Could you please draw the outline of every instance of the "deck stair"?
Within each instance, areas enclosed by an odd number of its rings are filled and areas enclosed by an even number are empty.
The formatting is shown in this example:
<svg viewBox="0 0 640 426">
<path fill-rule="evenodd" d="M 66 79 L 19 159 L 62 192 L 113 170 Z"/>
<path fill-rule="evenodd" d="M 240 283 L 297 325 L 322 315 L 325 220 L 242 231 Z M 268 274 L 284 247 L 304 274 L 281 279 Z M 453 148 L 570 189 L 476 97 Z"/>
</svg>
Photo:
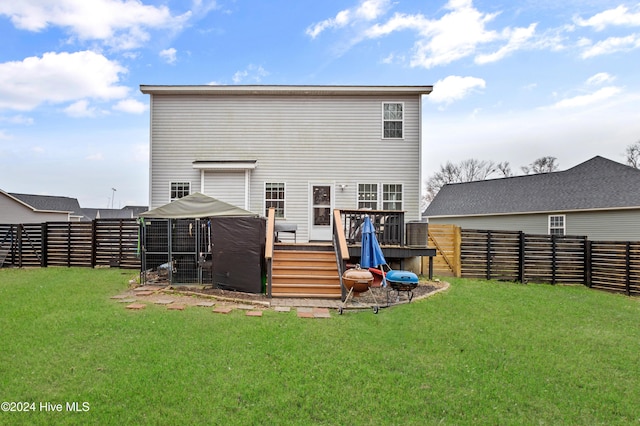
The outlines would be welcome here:
<svg viewBox="0 0 640 426">
<path fill-rule="evenodd" d="M 335 253 L 332 245 L 310 245 L 280 244 L 276 243 L 274 248 L 272 270 L 272 297 L 320 298 L 341 298 L 340 278 Z"/>
</svg>

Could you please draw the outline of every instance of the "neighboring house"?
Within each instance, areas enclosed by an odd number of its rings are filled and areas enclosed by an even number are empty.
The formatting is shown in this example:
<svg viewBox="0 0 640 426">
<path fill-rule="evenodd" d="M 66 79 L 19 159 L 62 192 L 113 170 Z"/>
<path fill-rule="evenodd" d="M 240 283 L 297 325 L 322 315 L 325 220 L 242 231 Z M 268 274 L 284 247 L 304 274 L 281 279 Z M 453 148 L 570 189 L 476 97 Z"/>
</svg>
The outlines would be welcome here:
<svg viewBox="0 0 640 426">
<path fill-rule="evenodd" d="M 73 198 L 58 196 L 49 196 L 26 194 L 8 193 L 0 190 L 0 223 L 5 224 L 34 223 L 38 223 L 60 221 L 80 221 L 82 216 L 81 210 L 77 199 Z"/>
<path fill-rule="evenodd" d="M 566 171 L 446 185 L 441 189 L 424 213 L 430 224 L 453 224 L 469 229 L 496 230 L 514 230 L 535 234 L 580 235 L 595 240 L 624 241 L 640 241 L 640 170 L 597 156 Z"/>
<path fill-rule="evenodd" d="M 150 205 L 152 209 L 189 194 L 199 192 L 261 215 L 266 215 L 269 207 L 276 207 L 277 218 L 297 227 L 297 241 L 331 240 L 332 209 L 400 210 L 405 212 L 405 222 L 420 220 L 422 103 L 423 97 L 431 92 L 432 86 L 142 86 L 141 92 L 151 95 L 150 162 Z"/>
<path fill-rule="evenodd" d="M 139 214 L 148 210 L 148 207 L 138 206 L 126 206 L 121 209 L 97 208 L 83 208 L 81 209 L 84 216 L 82 220 L 89 221 L 96 219 L 130 219 L 137 218 Z"/>
</svg>

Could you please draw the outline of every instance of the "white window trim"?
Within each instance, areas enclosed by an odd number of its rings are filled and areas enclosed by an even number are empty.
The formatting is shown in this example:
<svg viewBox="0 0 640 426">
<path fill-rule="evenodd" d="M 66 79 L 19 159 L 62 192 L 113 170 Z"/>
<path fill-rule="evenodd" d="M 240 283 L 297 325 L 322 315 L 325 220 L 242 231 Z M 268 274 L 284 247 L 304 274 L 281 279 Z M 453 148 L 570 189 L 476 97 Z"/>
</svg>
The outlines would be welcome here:
<svg viewBox="0 0 640 426">
<path fill-rule="evenodd" d="M 193 189 L 192 182 L 189 180 L 184 180 L 174 179 L 176 180 L 171 180 L 169 183 L 169 192 L 168 190 L 169 196 L 169 202 L 180 199 L 178 198 L 174 199 L 171 197 L 172 189 L 172 184 L 177 183 L 187 183 L 189 186 L 189 194 L 187 195 L 191 195 L 193 193 L 192 190 Z"/>
<path fill-rule="evenodd" d="M 276 183 L 280 183 L 284 184 L 284 200 L 283 217 L 279 218 L 280 217 L 276 217 L 276 219 L 281 220 L 286 220 L 287 214 L 287 182 L 265 181 L 263 184 L 262 199 L 263 197 L 262 210 L 263 212 L 267 212 L 266 203 L 267 202 L 266 195 L 266 187 L 267 183 L 271 183 L 272 184 Z"/>
<path fill-rule="evenodd" d="M 566 216 L 565 214 L 551 214 L 553 215 L 548 215 L 548 235 L 552 235 L 551 229 L 552 230 L 551 224 L 552 218 L 558 217 L 562 217 L 563 219 L 562 224 L 563 224 L 562 228 L 553 228 L 556 229 L 562 229 L 563 233 L 562 236 L 566 235 L 566 229 L 567 225 Z"/>
<path fill-rule="evenodd" d="M 404 211 L 405 191 L 405 184 L 397 182 L 363 182 L 357 182 L 356 186 L 355 203 L 356 209 L 359 209 L 359 184 L 377 184 L 377 191 L 376 210 L 384 210 L 384 185 L 400 185 L 402 188 L 401 197 L 402 195 L 402 200 L 400 200 L 401 206 L 401 210 L 393 210 L 396 211 Z"/>
<path fill-rule="evenodd" d="M 376 185 L 377 189 L 376 190 L 376 208 L 373 210 L 379 210 L 380 202 L 380 197 L 381 193 L 380 184 L 379 182 L 357 182 L 356 185 L 355 203 L 356 209 L 360 209 L 360 203 L 359 196 L 360 194 L 359 189 L 360 185 Z"/>
<path fill-rule="evenodd" d="M 393 210 L 396 211 L 404 211 L 405 191 L 405 184 L 401 183 L 386 182 L 382 182 L 380 185 L 380 205 L 382 208 L 382 210 L 387 210 L 384 207 L 385 200 L 384 199 L 384 185 L 400 185 L 402 189 L 400 193 L 402 198 L 400 201 L 401 207 L 399 210 Z M 396 201 L 386 201 L 389 202 L 398 202 Z"/>
<path fill-rule="evenodd" d="M 406 113 L 405 108 L 405 103 L 401 101 L 383 101 L 381 104 L 381 139 L 386 140 L 405 140 L 405 117 Z M 384 116 L 384 108 L 385 104 L 402 104 L 402 137 L 400 138 L 384 137 L 384 125 L 385 121 Z"/>
</svg>

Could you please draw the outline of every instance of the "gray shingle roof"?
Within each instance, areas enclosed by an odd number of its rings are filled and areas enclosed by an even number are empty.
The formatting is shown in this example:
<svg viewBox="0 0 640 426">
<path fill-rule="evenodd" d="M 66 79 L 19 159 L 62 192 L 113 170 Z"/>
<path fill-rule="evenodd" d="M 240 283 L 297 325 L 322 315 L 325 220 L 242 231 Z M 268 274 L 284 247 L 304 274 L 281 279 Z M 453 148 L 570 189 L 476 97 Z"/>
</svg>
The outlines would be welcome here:
<svg viewBox="0 0 640 426">
<path fill-rule="evenodd" d="M 458 216 L 542 212 L 640 207 L 640 170 L 597 156 L 566 171 L 446 185 L 441 189 L 424 213 L 425 217 L 444 216 Z"/>
<path fill-rule="evenodd" d="M 50 196 L 26 194 L 8 193 L 13 197 L 32 207 L 36 210 L 47 211 L 74 212 L 80 212 L 80 207 L 78 199 L 60 196 Z"/>
</svg>

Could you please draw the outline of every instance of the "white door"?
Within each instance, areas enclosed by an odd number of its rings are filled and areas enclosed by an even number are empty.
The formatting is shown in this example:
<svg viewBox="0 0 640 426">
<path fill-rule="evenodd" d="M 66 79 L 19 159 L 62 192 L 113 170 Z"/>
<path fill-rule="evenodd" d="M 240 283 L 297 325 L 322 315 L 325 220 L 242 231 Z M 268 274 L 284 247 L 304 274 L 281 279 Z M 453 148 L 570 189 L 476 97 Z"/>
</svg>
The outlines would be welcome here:
<svg viewBox="0 0 640 426">
<path fill-rule="evenodd" d="M 310 224 L 309 241 L 330 241 L 332 238 L 332 221 L 333 199 L 332 195 L 333 191 L 333 184 L 310 184 Z"/>
</svg>

